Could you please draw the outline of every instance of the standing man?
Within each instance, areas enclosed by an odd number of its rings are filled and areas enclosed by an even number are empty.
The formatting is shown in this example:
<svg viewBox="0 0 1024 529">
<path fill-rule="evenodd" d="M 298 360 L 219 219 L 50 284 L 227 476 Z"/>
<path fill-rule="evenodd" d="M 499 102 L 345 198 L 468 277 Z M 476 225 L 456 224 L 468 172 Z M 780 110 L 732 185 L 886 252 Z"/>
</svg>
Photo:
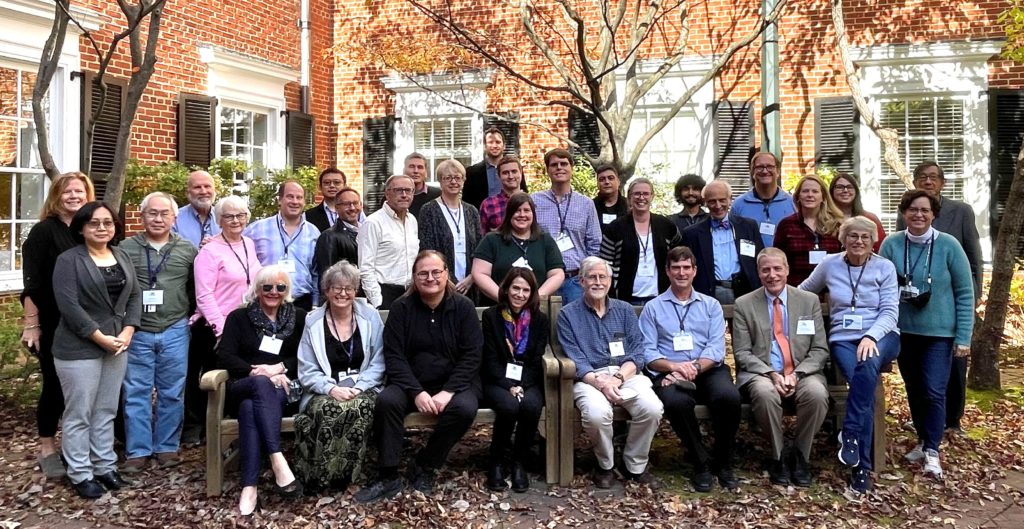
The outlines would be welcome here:
<svg viewBox="0 0 1024 529">
<path fill-rule="evenodd" d="M 678 179 L 674 188 L 674 198 L 682 207 L 679 213 L 673 214 L 668 217 L 675 223 L 680 234 L 687 228 L 703 220 L 708 217 L 708 213 L 702 208 L 703 202 L 702 192 L 706 184 L 705 180 L 696 174 L 686 174 Z"/>
<path fill-rule="evenodd" d="M 484 132 L 485 146 L 484 159 L 480 162 L 467 167 L 467 180 L 462 194 L 463 200 L 482 210 L 482 205 L 485 199 L 495 196 L 507 190 L 501 174 L 501 168 L 505 147 L 505 137 L 501 130 L 495 127 L 490 127 Z M 520 165 L 520 178 L 516 189 L 506 193 L 509 195 L 516 190 L 528 191 L 523 177 Z"/>
<path fill-rule="evenodd" d="M 696 276 L 693 281 L 693 287 L 702 294 L 713 296 L 723 305 L 731 305 L 736 298 L 761 286 L 754 257 L 764 247 L 755 222 L 730 212 L 732 194 L 730 185 L 726 181 L 716 180 L 704 186 L 703 197 L 709 211 L 708 217 L 688 228 L 682 234 L 683 244 L 693 251 L 697 265 Z"/>
<path fill-rule="evenodd" d="M 312 207 L 305 212 L 306 221 L 310 222 L 321 232 L 325 232 L 335 224 L 339 218 L 338 201 L 340 197 L 340 191 L 347 186 L 347 178 L 343 171 L 332 166 L 322 171 L 319 176 L 318 187 L 323 199 L 321 203 Z"/>
<path fill-rule="evenodd" d="M 201 247 L 207 238 L 219 234 L 221 230 L 212 210 L 216 197 L 213 177 L 206 171 L 198 170 L 190 173 L 187 182 L 187 191 L 189 204 L 180 209 L 173 226 L 173 231 L 190 242 L 197 248 Z"/>
<path fill-rule="evenodd" d="M 644 344 L 633 305 L 608 297 L 611 284 L 611 269 L 602 258 L 590 256 L 579 264 L 585 290 L 582 298 L 563 307 L 558 314 L 557 335 L 564 354 L 576 364 L 576 380 L 573 386 L 573 396 L 576 406 L 580 411 L 583 427 L 593 444 L 598 463 L 593 478 L 596 488 L 607 489 L 614 483 L 613 406 L 622 406 L 630 413 L 629 430 L 623 451 L 624 474 L 629 479 L 658 488 L 660 483 L 647 469 L 650 447 L 663 413 L 663 406 L 653 391 L 651 381 L 641 373 L 644 357 Z"/>
<path fill-rule="evenodd" d="M 531 195 L 536 205 L 536 221 L 555 241 L 562 254 L 566 270 L 566 280 L 558 291 L 562 298 L 564 305 L 581 298 L 582 293 L 579 277 L 579 267 L 584 258 L 597 255 L 600 249 L 602 235 L 596 210 L 591 200 L 574 192 L 571 185 L 573 158 L 566 149 L 556 148 L 545 154 L 544 163 L 552 186 L 549 190 L 538 192 Z"/>
<path fill-rule="evenodd" d="M 628 210 L 628 205 L 621 193 L 621 182 L 616 168 L 611 165 L 602 165 L 597 168 L 596 175 L 598 186 L 598 193 L 593 199 L 600 223 L 601 232 L 604 233 L 608 225 L 621 216 L 626 214 Z"/>
<path fill-rule="evenodd" d="M 414 181 L 410 176 L 395 175 L 388 178 L 385 184 L 385 203 L 380 209 L 369 216 L 360 228 L 357 238 L 358 250 L 358 264 L 362 288 L 369 303 L 378 309 L 390 309 L 392 303 L 404 294 L 411 281 L 413 264 L 419 249 L 418 224 L 416 218 L 408 212 L 413 199 Z"/>
<path fill-rule="evenodd" d="M 925 190 L 939 198 L 941 215 L 935 218 L 932 225 L 935 229 L 953 236 L 961 245 L 969 262 L 973 280 L 976 307 L 982 294 L 982 256 L 974 212 L 969 204 L 941 196 L 945 183 L 944 173 L 941 167 L 934 161 L 927 161 L 916 166 L 913 172 L 915 188 Z M 946 396 L 946 419 L 945 428 L 953 433 L 962 434 L 961 420 L 964 413 L 968 360 L 966 356 L 954 356 Z M 906 226 L 902 215 L 897 215 L 897 230 L 905 230 Z"/>
<path fill-rule="evenodd" d="M 639 323 L 644 342 L 644 358 L 649 373 L 653 376 L 654 390 L 663 403 L 671 426 L 683 444 L 694 471 L 691 481 L 697 492 L 710 492 L 713 482 L 712 469 L 723 488 L 734 489 L 738 484 L 732 465 L 736 434 L 741 418 L 741 398 L 733 382 L 729 366 L 723 363 L 725 355 L 725 322 L 722 307 L 714 298 L 695 291 L 691 285 L 697 269 L 693 253 L 684 245 L 669 251 L 666 261 L 666 271 L 671 283 L 670 288 L 646 304 L 641 314 Z M 714 455 L 708 454 L 694 410 L 697 403 L 710 406 L 715 438 Z"/>
<path fill-rule="evenodd" d="M 775 227 L 784 218 L 796 212 L 791 195 L 783 190 L 780 185 L 781 161 L 770 152 L 759 152 L 751 158 L 751 179 L 753 187 L 737 199 L 733 209 L 735 214 L 753 220 L 758 224 L 764 247 L 773 246 Z"/>
<path fill-rule="evenodd" d="M 332 228 L 322 232 L 318 239 L 315 247 L 314 258 L 318 276 L 323 273 L 334 264 L 344 259 L 354 266 L 358 264 L 358 254 L 357 237 L 360 224 L 359 219 L 362 209 L 361 199 L 358 192 L 350 188 L 344 188 L 338 194 L 337 206 L 339 218 Z"/>
<path fill-rule="evenodd" d="M 424 204 L 439 197 L 441 193 L 439 188 L 430 186 L 426 184 L 427 174 L 427 161 L 424 155 L 416 152 L 409 154 L 405 159 L 403 173 L 407 177 L 411 178 L 414 184 L 414 193 L 411 204 L 407 209 L 416 217 Z"/>
<path fill-rule="evenodd" d="M 315 246 L 321 232 L 312 224 L 304 219 L 305 193 L 299 182 L 289 179 L 278 186 L 278 213 L 272 217 L 260 220 L 248 225 L 243 234 L 252 239 L 255 245 L 257 256 L 263 266 L 278 264 L 284 267 L 292 281 L 292 293 L 295 305 L 308 311 L 318 304 L 319 296 L 319 289 L 313 265 Z"/>
<path fill-rule="evenodd" d="M 502 157 L 497 163 L 498 172 L 501 183 L 501 192 L 484 199 L 480 206 L 480 215 L 482 236 L 492 231 L 498 229 L 503 221 L 508 200 L 513 193 L 525 188 L 521 162 L 516 156 L 508 155 Z M 464 190 L 463 196 L 467 195 Z"/>
<path fill-rule="evenodd" d="M 784 486 L 791 484 L 808 488 L 812 482 L 808 462 L 813 441 L 828 412 L 829 394 L 822 369 L 830 356 L 818 295 L 786 285 L 789 269 L 785 253 L 776 248 L 766 248 L 757 255 L 757 267 L 763 287 L 741 297 L 735 303 L 732 334 L 737 373 L 736 385 L 750 398 L 754 416 L 769 442 L 771 451 L 767 469 L 771 483 Z M 797 415 L 795 445 L 785 460 L 784 439 L 782 423 L 784 403 L 795 405 Z"/>
<path fill-rule="evenodd" d="M 125 462 L 121 472 L 132 473 L 146 469 L 151 456 L 160 468 L 174 467 L 182 462 L 178 453 L 184 414 L 184 393 L 190 336 L 188 317 L 195 299 L 194 290 L 193 265 L 198 250 L 191 242 L 171 232 L 178 209 L 172 196 L 158 192 L 145 196 L 140 206 L 144 231 L 124 241 L 120 246 L 132 260 L 142 290 L 143 308 L 140 325 L 129 346 L 127 370 L 123 383 L 125 430 Z M 154 389 L 157 395 L 155 417 L 153 412 L 152 397 Z"/>
</svg>

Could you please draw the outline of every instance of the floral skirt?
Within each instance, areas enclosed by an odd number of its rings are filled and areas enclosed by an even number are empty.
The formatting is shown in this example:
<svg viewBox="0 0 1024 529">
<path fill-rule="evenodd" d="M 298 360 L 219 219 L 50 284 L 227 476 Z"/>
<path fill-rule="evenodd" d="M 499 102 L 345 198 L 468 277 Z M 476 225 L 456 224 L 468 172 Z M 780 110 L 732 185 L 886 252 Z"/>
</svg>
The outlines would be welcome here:
<svg viewBox="0 0 1024 529">
<path fill-rule="evenodd" d="M 315 488 L 323 488 L 356 481 L 361 477 L 372 431 L 373 415 L 376 394 L 370 391 L 344 403 L 326 395 L 313 397 L 305 411 L 295 417 L 296 454 L 294 467 L 297 475 L 305 485 Z"/>
</svg>

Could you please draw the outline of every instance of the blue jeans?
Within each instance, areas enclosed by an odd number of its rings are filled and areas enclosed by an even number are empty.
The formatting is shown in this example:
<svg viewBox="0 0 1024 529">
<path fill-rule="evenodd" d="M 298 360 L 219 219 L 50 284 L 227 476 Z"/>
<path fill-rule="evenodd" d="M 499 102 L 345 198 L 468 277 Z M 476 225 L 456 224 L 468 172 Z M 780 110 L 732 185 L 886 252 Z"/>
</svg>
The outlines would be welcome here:
<svg viewBox="0 0 1024 529">
<path fill-rule="evenodd" d="M 559 294 L 562 298 L 562 307 L 573 301 L 580 299 L 583 293 L 579 275 L 566 279 L 558 291 Z"/>
<path fill-rule="evenodd" d="M 128 364 L 123 384 L 126 449 L 126 458 L 145 457 L 160 453 L 174 453 L 178 451 L 184 411 L 184 391 L 190 334 L 186 318 L 182 318 L 161 332 L 155 333 L 140 331 L 135 333 L 127 352 Z M 152 406 L 152 392 L 155 387 L 157 394 L 155 418 Z"/>
<path fill-rule="evenodd" d="M 942 439 L 946 418 L 946 395 L 953 356 L 954 339 L 946 337 L 935 337 L 907 334 L 901 336 L 902 352 L 899 359 L 899 368 L 905 384 L 912 419 L 919 438 L 925 449 L 937 450 Z"/>
<path fill-rule="evenodd" d="M 842 426 L 843 431 L 857 438 L 860 451 L 860 466 L 867 470 L 873 469 L 872 455 L 875 402 L 875 390 L 880 378 L 881 367 L 897 358 L 900 353 L 900 336 L 895 332 L 889 332 L 877 344 L 880 355 L 858 363 L 856 351 L 859 341 L 840 341 L 831 343 L 832 357 L 848 382 L 849 388 L 845 417 Z"/>
</svg>

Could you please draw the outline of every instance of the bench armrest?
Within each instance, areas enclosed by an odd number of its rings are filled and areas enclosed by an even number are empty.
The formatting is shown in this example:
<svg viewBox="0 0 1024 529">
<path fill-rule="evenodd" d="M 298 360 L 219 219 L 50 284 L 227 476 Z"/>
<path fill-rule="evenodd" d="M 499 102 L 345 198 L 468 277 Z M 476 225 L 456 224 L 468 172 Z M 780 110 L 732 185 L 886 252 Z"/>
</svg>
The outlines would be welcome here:
<svg viewBox="0 0 1024 529">
<path fill-rule="evenodd" d="M 559 350 L 556 352 L 549 348 L 549 349 L 554 357 L 558 362 L 560 366 L 561 379 L 565 380 L 574 381 L 576 376 L 576 366 L 573 360 L 570 359 Z"/>
<path fill-rule="evenodd" d="M 200 382 L 200 388 L 206 391 L 219 391 L 223 388 L 229 378 L 228 371 L 221 369 L 217 369 L 208 372 L 202 375 Z"/>
</svg>

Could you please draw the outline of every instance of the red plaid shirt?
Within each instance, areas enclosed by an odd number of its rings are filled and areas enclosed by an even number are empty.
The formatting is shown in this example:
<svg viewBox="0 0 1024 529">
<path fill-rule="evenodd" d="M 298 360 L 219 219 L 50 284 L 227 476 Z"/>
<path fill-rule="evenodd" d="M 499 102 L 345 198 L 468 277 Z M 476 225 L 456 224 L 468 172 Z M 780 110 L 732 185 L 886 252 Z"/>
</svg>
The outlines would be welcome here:
<svg viewBox="0 0 1024 529">
<path fill-rule="evenodd" d="M 498 229 L 503 221 L 509 197 L 503 191 L 496 195 L 486 198 L 481 204 L 479 209 L 481 231 L 484 236 L 491 231 Z"/>
<path fill-rule="evenodd" d="M 774 238 L 774 246 L 780 249 L 786 254 L 789 266 L 788 285 L 797 286 L 806 279 L 817 265 L 809 264 L 810 250 L 823 250 L 829 253 L 839 253 L 842 249 L 841 244 L 836 236 L 825 234 L 815 234 L 802 220 L 800 214 L 796 213 L 785 218 L 777 225 Z"/>
</svg>

